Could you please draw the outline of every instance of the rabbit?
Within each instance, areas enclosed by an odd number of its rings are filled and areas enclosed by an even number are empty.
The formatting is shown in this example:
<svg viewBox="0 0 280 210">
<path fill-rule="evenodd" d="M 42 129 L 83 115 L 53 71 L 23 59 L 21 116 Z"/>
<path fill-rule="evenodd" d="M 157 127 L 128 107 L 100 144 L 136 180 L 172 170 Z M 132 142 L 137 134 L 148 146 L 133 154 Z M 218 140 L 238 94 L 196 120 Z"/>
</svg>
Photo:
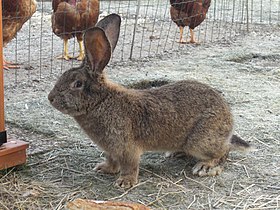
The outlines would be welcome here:
<svg viewBox="0 0 280 210">
<path fill-rule="evenodd" d="M 127 88 L 107 80 L 104 70 L 110 59 L 119 37 L 121 20 L 120 16 L 116 14 L 110 14 L 103 19 L 94 27 L 87 30 L 84 35 L 84 43 L 86 55 L 81 66 L 65 71 L 58 80 L 48 96 L 49 101 L 53 107 L 65 114 L 72 116 L 89 137 L 104 151 L 106 159 L 104 162 L 97 164 L 94 170 L 105 173 L 115 174 L 121 172 L 115 184 L 122 188 L 129 188 L 137 184 L 138 178 L 140 157 L 145 151 L 182 152 L 198 160 L 192 170 L 192 174 L 200 176 L 215 176 L 221 173 L 229 151 L 234 150 L 248 151 L 251 146 L 241 138 L 233 134 L 233 116 L 228 105 L 219 92 L 207 85 L 193 80 L 184 80 L 164 85 L 160 87 L 140 90 Z"/>
</svg>

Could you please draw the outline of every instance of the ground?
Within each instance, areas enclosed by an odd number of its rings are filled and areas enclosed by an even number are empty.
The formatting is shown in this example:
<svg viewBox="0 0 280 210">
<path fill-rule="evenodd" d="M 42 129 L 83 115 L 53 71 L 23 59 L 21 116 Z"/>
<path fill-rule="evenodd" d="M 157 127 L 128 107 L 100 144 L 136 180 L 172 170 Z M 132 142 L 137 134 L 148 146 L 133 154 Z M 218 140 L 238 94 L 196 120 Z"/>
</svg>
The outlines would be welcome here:
<svg viewBox="0 0 280 210">
<path fill-rule="evenodd" d="M 140 167 L 139 184 L 127 191 L 117 188 L 114 183 L 118 176 L 104 175 L 93 171 L 94 166 L 103 159 L 102 153 L 71 118 L 60 113 L 51 107 L 47 99 L 47 95 L 56 81 L 57 76 L 69 66 L 80 64 L 76 62 L 64 63 L 57 62 L 54 57 L 52 62 L 42 64 L 31 54 L 30 66 L 25 66 L 17 71 L 5 71 L 5 101 L 7 129 L 10 138 L 22 139 L 30 143 L 27 164 L 0 172 L 0 209 L 63 209 L 66 202 L 78 198 L 85 198 L 97 200 L 115 200 L 130 201 L 142 203 L 154 209 L 280 209 L 280 184 L 280 152 L 280 72 L 279 61 L 280 57 L 279 34 L 279 26 L 256 26 L 247 33 L 236 36 L 231 40 L 201 43 L 200 45 L 189 45 L 179 46 L 177 50 L 162 53 L 156 56 L 130 61 L 113 61 L 106 69 L 106 73 L 111 80 L 125 85 L 142 80 L 166 80 L 174 81 L 182 79 L 194 79 L 206 83 L 222 92 L 232 109 L 235 120 L 235 132 L 257 149 L 247 154 L 235 152 L 231 153 L 222 174 L 216 177 L 196 177 L 191 174 L 191 169 L 196 161 L 185 158 L 165 158 L 163 153 L 153 152 L 146 153 L 142 157 Z M 53 68 L 53 72 L 45 72 Z"/>
</svg>

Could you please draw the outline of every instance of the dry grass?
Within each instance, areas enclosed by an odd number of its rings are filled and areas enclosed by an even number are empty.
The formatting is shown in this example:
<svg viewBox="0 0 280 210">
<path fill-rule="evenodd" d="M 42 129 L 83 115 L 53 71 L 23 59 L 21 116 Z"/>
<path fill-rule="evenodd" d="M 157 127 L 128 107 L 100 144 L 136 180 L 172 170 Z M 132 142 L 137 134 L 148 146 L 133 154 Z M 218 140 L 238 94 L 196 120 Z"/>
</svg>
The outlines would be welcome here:
<svg viewBox="0 0 280 210">
<path fill-rule="evenodd" d="M 245 158 L 228 162 L 225 173 L 219 177 L 211 178 L 201 178 L 193 177 L 190 173 L 192 162 L 184 158 L 178 158 L 164 159 L 162 162 L 161 154 L 150 154 L 144 155 L 140 170 L 140 182 L 132 188 L 126 191 L 116 188 L 114 185 L 115 176 L 104 175 L 95 173 L 92 169 L 96 163 L 102 159 L 96 149 L 86 144 L 82 145 L 76 144 L 71 147 L 57 148 L 47 152 L 30 155 L 28 164 L 22 167 L 7 170 L 1 173 L 0 204 L 1 209 L 63 209 L 66 202 L 78 198 L 84 198 L 100 200 L 127 200 L 142 203 L 156 209 L 275 209 L 279 208 L 279 174 L 270 174 L 269 178 L 267 177 L 250 178 L 244 167 L 250 167 L 251 163 Z M 238 176 L 244 176 L 241 180 Z M 252 177 L 256 176 L 251 174 Z"/>
</svg>

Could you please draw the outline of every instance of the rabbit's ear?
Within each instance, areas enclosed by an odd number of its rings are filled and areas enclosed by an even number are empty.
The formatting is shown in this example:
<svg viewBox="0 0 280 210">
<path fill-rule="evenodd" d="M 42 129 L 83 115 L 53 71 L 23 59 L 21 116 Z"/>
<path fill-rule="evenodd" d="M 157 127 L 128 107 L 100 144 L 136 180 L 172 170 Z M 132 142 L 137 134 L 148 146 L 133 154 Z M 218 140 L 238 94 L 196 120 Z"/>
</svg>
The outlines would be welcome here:
<svg viewBox="0 0 280 210">
<path fill-rule="evenodd" d="M 110 14 L 103 19 L 98 22 L 96 26 L 97 27 L 101 28 L 104 30 L 107 37 L 111 45 L 112 52 L 114 50 L 118 40 L 120 31 L 121 19 L 119 15 L 115 14 Z"/>
<path fill-rule="evenodd" d="M 108 63 L 110 59 L 111 55 L 111 46 L 109 41 L 105 34 L 104 30 L 98 27 L 94 27 L 86 31 L 84 35 L 84 42 L 87 60 L 91 65 L 91 69 L 96 73 L 101 73 L 102 71 Z"/>
<path fill-rule="evenodd" d="M 112 14 L 107 16 L 103 19 L 93 28 L 87 30 L 84 35 L 84 42 L 86 54 L 87 58 L 91 65 L 93 71 L 97 73 L 101 73 L 102 71 L 108 63 L 110 59 L 112 53 L 117 43 L 119 35 L 121 19 L 119 15 L 115 14 Z"/>
</svg>

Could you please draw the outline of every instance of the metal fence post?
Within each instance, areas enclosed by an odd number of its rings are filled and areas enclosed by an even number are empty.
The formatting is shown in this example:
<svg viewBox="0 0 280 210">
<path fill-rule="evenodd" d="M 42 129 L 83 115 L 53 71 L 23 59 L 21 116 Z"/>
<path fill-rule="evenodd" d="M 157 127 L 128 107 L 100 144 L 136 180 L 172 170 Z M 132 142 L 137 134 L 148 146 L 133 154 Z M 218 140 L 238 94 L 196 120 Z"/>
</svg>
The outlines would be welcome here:
<svg viewBox="0 0 280 210">
<path fill-rule="evenodd" d="M 130 52 L 130 56 L 129 59 L 132 59 L 134 45 L 135 39 L 136 31 L 138 20 L 140 8 L 141 2 L 141 0 L 137 0 L 137 7 L 135 19 L 133 34 L 131 48 Z"/>
<path fill-rule="evenodd" d="M 247 26 L 247 34 L 249 31 L 249 0 L 246 0 L 246 14 L 247 24 L 246 22 Z"/>
</svg>

